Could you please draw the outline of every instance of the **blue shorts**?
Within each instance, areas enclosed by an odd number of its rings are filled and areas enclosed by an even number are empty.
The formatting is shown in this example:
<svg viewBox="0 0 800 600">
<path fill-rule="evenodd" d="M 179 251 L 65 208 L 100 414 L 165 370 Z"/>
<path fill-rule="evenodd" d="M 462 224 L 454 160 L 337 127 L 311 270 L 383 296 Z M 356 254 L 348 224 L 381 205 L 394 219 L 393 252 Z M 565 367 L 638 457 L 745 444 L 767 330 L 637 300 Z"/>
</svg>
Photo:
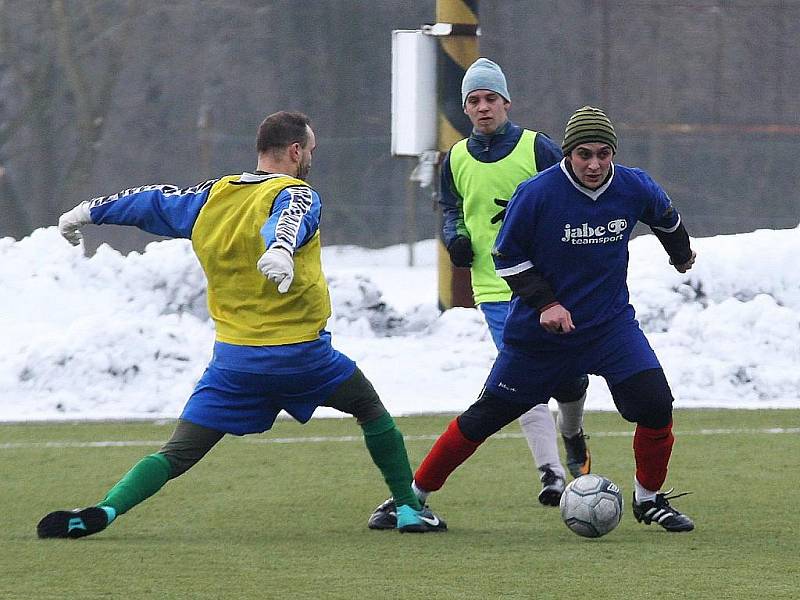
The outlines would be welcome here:
<svg viewBox="0 0 800 600">
<path fill-rule="evenodd" d="M 496 302 L 483 302 L 478 305 L 483 314 L 491 335 L 493 342 L 498 350 L 502 348 L 503 331 L 509 310 L 509 301 L 498 301 Z"/>
<path fill-rule="evenodd" d="M 284 410 L 301 423 L 308 422 L 317 407 L 322 406 L 339 386 L 354 374 L 356 366 L 351 359 L 337 351 L 333 350 L 324 364 L 316 364 L 312 369 L 290 373 L 256 373 L 219 367 L 213 362 L 208 366 L 187 403 L 180 418 L 196 424 L 236 435 L 262 432 L 270 429 L 280 411 Z"/>
<path fill-rule="evenodd" d="M 610 387 L 642 371 L 661 368 L 660 363 L 636 320 L 626 318 L 605 324 L 589 332 L 582 333 L 580 343 L 565 345 L 538 343 L 536 347 L 519 348 L 515 345 L 507 344 L 501 349 L 485 384 L 487 390 L 502 398 L 532 406 L 548 401 L 559 385 L 587 373 L 602 376 Z"/>
</svg>

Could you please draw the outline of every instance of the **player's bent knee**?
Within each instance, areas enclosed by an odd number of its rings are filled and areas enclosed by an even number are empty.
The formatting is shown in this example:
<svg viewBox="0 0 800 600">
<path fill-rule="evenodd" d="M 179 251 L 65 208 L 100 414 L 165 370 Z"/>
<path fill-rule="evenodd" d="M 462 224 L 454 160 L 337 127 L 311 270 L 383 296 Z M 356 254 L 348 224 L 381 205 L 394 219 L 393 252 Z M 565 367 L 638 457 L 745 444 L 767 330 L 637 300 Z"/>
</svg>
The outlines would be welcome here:
<svg viewBox="0 0 800 600">
<path fill-rule="evenodd" d="M 159 451 L 159 454 L 161 454 L 166 458 L 170 465 L 170 472 L 169 479 L 173 479 L 183 474 L 187 471 L 199 461 L 199 458 L 190 458 L 175 452 L 167 452 Z"/>
<path fill-rule="evenodd" d="M 473 442 L 481 442 L 495 433 L 530 410 L 531 406 L 503 399 L 484 389 L 476 402 L 471 405 L 467 410 L 457 417 L 458 425 L 464 437 Z"/>
<path fill-rule="evenodd" d="M 169 479 L 174 479 L 187 471 L 203 458 L 208 451 L 223 437 L 225 433 L 180 419 L 179 419 L 171 438 L 158 452 L 166 458 L 170 465 Z"/>
<path fill-rule="evenodd" d="M 356 418 L 358 423 L 362 424 L 368 422 L 373 421 L 388 413 L 377 394 L 373 393 L 372 395 L 362 396 L 355 399 L 352 406 L 352 415 Z"/>
<path fill-rule="evenodd" d="M 610 387 L 614 402 L 621 416 L 628 421 L 642 425 L 649 428 L 657 429 L 668 426 L 672 419 L 672 411 L 673 397 L 662 369 L 650 369 L 636 374 L 629 378 Z"/>
<path fill-rule="evenodd" d="M 576 402 L 582 399 L 588 388 L 589 383 L 589 379 L 587 375 L 582 375 L 560 385 L 552 395 L 559 403 L 567 403 Z"/>
<path fill-rule="evenodd" d="M 354 416 L 360 424 L 373 421 L 388 413 L 373 386 L 357 367 L 352 376 L 339 386 L 324 405 Z"/>
</svg>

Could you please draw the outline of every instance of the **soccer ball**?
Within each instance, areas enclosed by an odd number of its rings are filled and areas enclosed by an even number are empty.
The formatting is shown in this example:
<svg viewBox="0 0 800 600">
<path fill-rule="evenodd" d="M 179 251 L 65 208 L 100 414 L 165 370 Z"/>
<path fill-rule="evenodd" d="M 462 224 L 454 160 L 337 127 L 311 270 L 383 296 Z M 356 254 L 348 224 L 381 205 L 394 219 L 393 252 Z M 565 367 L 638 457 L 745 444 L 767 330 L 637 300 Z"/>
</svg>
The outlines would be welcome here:
<svg viewBox="0 0 800 600">
<path fill-rule="evenodd" d="M 562 519 L 569 529 L 580 536 L 593 538 L 600 537 L 615 529 L 620 522 L 623 510 L 623 502 L 620 488 L 607 478 L 594 474 L 588 474 L 576 478 L 567 485 L 560 500 L 560 510 Z"/>
</svg>

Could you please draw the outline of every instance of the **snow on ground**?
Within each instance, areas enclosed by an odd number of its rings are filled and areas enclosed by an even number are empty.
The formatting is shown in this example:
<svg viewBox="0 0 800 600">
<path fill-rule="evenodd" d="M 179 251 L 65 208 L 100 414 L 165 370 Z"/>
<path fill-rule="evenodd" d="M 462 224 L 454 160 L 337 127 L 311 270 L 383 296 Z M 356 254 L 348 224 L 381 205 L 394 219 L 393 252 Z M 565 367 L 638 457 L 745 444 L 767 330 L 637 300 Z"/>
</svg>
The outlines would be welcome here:
<svg viewBox="0 0 800 600">
<path fill-rule="evenodd" d="M 187 240 L 153 242 L 142 252 L 125 256 L 104 245 L 89 259 L 63 241 L 54 227 L 36 230 L 24 240 L 0 239 L 0 413 L 0 420 L 74 419 L 176 417 L 209 359 L 214 336 L 205 306 L 204 278 Z M 654 236 L 640 236 L 632 241 L 629 279 L 632 303 L 672 385 L 677 407 L 800 408 L 800 280 L 797 262 L 800 251 L 800 228 L 696 239 L 692 244 L 699 254 L 695 268 L 684 276 L 674 271 Z M 414 245 L 415 266 L 408 267 L 408 248 L 402 245 L 376 250 L 344 246 L 325 248 L 323 258 L 335 312 L 329 323 L 335 346 L 357 361 L 394 415 L 461 411 L 476 398 L 496 353 L 479 311 L 460 308 L 438 313 L 436 241 L 428 240 Z M 603 379 L 592 376 L 587 405 L 588 410 L 615 410 Z M 320 408 L 318 416 L 332 416 L 336 412 Z"/>
</svg>

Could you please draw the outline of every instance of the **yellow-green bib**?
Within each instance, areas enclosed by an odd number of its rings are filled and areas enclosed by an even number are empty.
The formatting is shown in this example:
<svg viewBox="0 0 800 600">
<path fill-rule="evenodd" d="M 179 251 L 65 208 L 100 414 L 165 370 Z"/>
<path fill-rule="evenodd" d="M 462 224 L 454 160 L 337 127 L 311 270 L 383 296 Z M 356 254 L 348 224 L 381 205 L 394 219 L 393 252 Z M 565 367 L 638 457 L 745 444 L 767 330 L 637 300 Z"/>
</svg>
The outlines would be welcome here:
<svg viewBox="0 0 800 600">
<path fill-rule="evenodd" d="M 192 232 L 192 243 L 208 281 L 208 302 L 209 312 L 216 325 L 216 340 L 230 344 L 265 346 L 289 344 L 317 339 L 332 312 L 327 285 L 321 269 L 321 248 L 319 231 L 304 245 L 294 252 L 294 281 L 286 294 L 278 294 L 276 285 L 268 280 L 257 268 L 257 261 L 266 249 L 260 230 L 270 214 L 275 199 L 284 188 L 297 185 L 307 185 L 303 181 L 286 176 L 272 178 L 259 182 L 238 183 L 239 175 L 223 177 L 211 189 L 208 200 L 199 213 Z"/>
<path fill-rule="evenodd" d="M 491 251 L 502 223 L 491 223 L 491 219 L 502 209 L 493 200 L 498 199 L 509 200 L 520 183 L 537 174 L 534 147 L 536 132 L 524 129 L 519 141 L 511 153 L 499 161 L 488 163 L 481 162 L 472 157 L 467 148 L 467 139 L 461 140 L 453 146 L 450 156 L 450 163 L 456 189 L 463 200 L 464 223 L 471 239 L 474 256 L 471 272 L 472 287 L 475 303 L 502 301 L 508 301 L 512 294 L 505 281 L 496 275 Z"/>
</svg>

